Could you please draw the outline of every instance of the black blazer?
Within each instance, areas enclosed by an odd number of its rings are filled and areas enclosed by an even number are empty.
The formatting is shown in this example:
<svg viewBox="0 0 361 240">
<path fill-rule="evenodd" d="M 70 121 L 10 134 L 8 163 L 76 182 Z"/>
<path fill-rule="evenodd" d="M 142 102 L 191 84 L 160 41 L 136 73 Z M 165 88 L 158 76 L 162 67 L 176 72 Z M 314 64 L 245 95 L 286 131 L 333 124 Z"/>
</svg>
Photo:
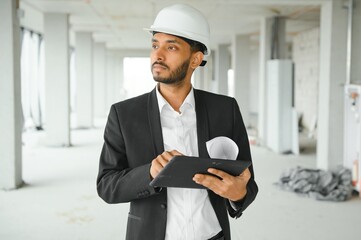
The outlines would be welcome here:
<svg viewBox="0 0 361 240">
<path fill-rule="evenodd" d="M 131 240 L 163 240 L 165 235 L 167 212 L 167 196 L 166 189 L 159 190 L 149 186 L 151 161 L 164 151 L 160 117 L 156 93 L 156 88 L 152 92 L 114 104 L 110 111 L 104 134 L 104 143 L 100 158 L 99 172 L 97 180 L 97 190 L 100 197 L 107 203 L 117 203 L 130 202 L 130 208 L 128 219 L 126 239 Z M 199 157 L 209 157 L 207 151 L 205 142 L 217 136 L 225 136 L 234 140 L 239 148 L 238 160 L 251 160 L 248 138 L 237 102 L 232 98 L 194 89 L 196 110 Z M 254 179 L 253 167 L 249 167 L 252 175 L 247 187 L 247 194 L 244 200 L 236 203 L 238 210 L 236 211 L 230 206 L 229 201 L 208 190 L 209 197 L 226 239 L 229 240 L 231 236 L 227 211 L 231 217 L 240 217 L 242 213 L 251 203 L 255 199 L 258 189 Z"/>
</svg>

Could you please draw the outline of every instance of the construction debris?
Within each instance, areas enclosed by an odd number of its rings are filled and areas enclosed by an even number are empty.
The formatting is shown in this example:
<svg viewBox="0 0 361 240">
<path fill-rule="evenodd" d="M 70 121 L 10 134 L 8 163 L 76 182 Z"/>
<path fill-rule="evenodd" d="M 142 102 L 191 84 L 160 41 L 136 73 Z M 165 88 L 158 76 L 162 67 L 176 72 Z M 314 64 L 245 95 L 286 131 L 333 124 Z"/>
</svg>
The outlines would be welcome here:
<svg viewBox="0 0 361 240">
<path fill-rule="evenodd" d="M 303 168 L 298 166 L 298 167 L 286 170 L 282 173 L 278 183 L 275 183 L 280 187 L 285 190 L 292 191 L 299 194 L 303 195 L 307 195 L 313 198 L 318 200 L 337 201 L 343 201 L 347 200 L 351 198 L 353 189 L 352 182 L 352 174 L 350 170 L 345 168 L 339 168 L 334 171 L 327 171 L 316 169 L 311 169 Z"/>
</svg>

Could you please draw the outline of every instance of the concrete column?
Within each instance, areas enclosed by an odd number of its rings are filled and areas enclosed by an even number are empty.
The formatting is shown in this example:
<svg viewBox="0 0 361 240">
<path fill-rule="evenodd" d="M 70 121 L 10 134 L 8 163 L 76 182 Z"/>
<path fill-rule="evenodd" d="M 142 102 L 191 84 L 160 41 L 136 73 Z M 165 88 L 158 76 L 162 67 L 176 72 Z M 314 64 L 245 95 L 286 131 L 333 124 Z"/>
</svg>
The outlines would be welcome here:
<svg viewBox="0 0 361 240">
<path fill-rule="evenodd" d="M 250 112 L 250 94 L 249 96 L 250 88 L 250 62 L 251 56 L 250 43 L 250 39 L 248 35 L 238 35 L 234 37 L 232 44 L 232 68 L 234 72 L 234 94 L 240 108 L 245 126 L 249 126 Z"/>
<path fill-rule="evenodd" d="M 205 88 L 205 80 L 206 82 L 205 75 L 206 69 L 205 67 L 201 67 L 200 69 L 199 67 L 199 89 L 200 89 L 204 90 Z"/>
<path fill-rule="evenodd" d="M 109 112 L 110 107 L 112 104 L 111 95 L 110 97 L 112 82 L 112 73 L 113 75 L 112 68 L 113 63 L 112 59 L 113 55 L 111 51 L 106 51 L 106 89 L 105 87 L 106 95 L 106 107 Z"/>
<path fill-rule="evenodd" d="M 76 106 L 77 126 L 81 128 L 89 128 L 93 126 L 93 74 L 93 70 L 92 66 L 93 60 L 93 47 L 92 34 L 89 32 L 76 32 L 76 45 L 75 49 L 76 53 L 76 63 L 77 89 Z"/>
<path fill-rule="evenodd" d="M 204 87 L 204 83 L 205 79 L 204 80 L 205 74 L 205 68 L 203 67 L 198 67 L 195 71 L 193 77 L 194 75 L 194 87 L 198 89 L 202 89 L 203 91 Z"/>
<path fill-rule="evenodd" d="M 22 123 L 21 100 L 20 75 L 20 30 L 19 21 L 17 17 L 17 8 L 16 1 L 10 0 L 0 1 L 0 16 L 2 16 L 0 23 L 0 73 L 1 77 L 0 86 L 0 131 L 1 135 L 0 140 L 0 189 L 7 190 L 17 188 L 23 183 L 22 178 Z"/>
<path fill-rule="evenodd" d="M 271 18 L 262 18 L 260 25 L 260 48 L 259 52 L 260 56 L 259 57 L 259 100 L 258 123 L 258 136 L 260 145 L 265 145 L 267 137 L 267 103 L 266 101 L 267 97 L 266 92 L 267 94 L 267 83 L 266 79 L 267 73 L 267 61 L 271 59 L 271 34 L 273 19 Z"/>
<path fill-rule="evenodd" d="M 108 111 L 109 111 L 111 105 L 115 103 L 116 101 L 114 92 L 116 75 L 115 72 L 116 63 L 115 62 L 116 58 L 115 53 L 114 51 L 108 51 L 106 55 L 106 103 Z"/>
<path fill-rule="evenodd" d="M 200 69 L 198 66 L 197 70 L 196 68 L 193 74 L 193 83 L 192 83 L 195 88 L 199 89 L 201 84 L 200 81 Z"/>
<path fill-rule="evenodd" d="M 68 35 L 69 27 L 67 14 L 57 13 L 44 13 L 44 39 L 45 43 L 44 47 L 45 55 L 45 105 L 46 123 L 45 127 L 46 133 L 46 144 L 54 146 L 70 146 L 70 97 L 69 62 L 69 44 Z"/>
<path fill-rule="evenodd" d="M 271 58 L 274 59 L 287 59 L 287 54 L 288 52 L 286 40 L 286 18 L 284 17 L 275 17 L 272 23 L 273 29 L 277 29 L 277 32 L 272 33 L 271 46 Z"/>
<path fill-rule="evenodd" d="M 354 83 L 361 84 L 361 69 L 360 65 L 361 61 L 361 43 L 361 30 L 361 1 L 359 0 L 354 0 L 353 14 L 352 33 L 352 41 L 351 62 L 351 83 Z"/>
<path fill-rule="evenodd" d="M 251 116 L 250 121 L 251 126 L 257 129 L 258 129 L 258 123 L 259 101 L 259 52 L 259 48 L 257 47 L 255 48 L 251 46 L 251 50 L 250 69 L 250 112 Z"/>
<path fill-rule="evenodd" d="M 229 45 L 227 44 L 220 44 L 217 49 L 215 53 L 215 85 L 216 83 L 215 89 L 219 94 L 228 95 L 228 70 L 229 70 L 231 66 L 230 59 L 231 58 L 229 50 Z"/>
<path fill-rule="evenodd" d="M 106 58 L 105 45 L 104 43 L 94 43 L 94 51 L 93 66 L 94 88 L 94 116 L 99 117 L 105 117 L 108 109 L 106 105 L 106 81 L 105 66 L 106 68 L 105 62 Z"/>
<path fill-rule="evenodd" d="M 207 62 L 205 66 L 203 67 L 204 69 L 204 74 L 203 89 L 206 91 L 212 91 L 213 88 L 212 88 L 214 81 L 215 83 L 214 64 L 215 54 L 213 50 L 211 54 L 211 55 L 207 57 Z"/>
<path fill-rule="evenodd" d="M 318 122 L 317 125 L 317 167 L 323 169 L 328 170 L 342 164 L 343 158 L 343 124 L 344 102 L 344 92 L 343 87 L 346 77 L 346 46 L 347 12 L 343 7 L 343 1 L 338 0 L 323 3 L 321 7 L 320 42 L 320 71 L 319 94 Z"/>
<path fill-rule="evenodd" d="M 124 56 L 120 55 L 121 54 L 116 54 L 115 59 L 115 80 L 113 88 L 114 92 L 114 101 L 117 102 L 124 100 L 124 89 L 123 85 L 124 81 Z"/>
</svg>

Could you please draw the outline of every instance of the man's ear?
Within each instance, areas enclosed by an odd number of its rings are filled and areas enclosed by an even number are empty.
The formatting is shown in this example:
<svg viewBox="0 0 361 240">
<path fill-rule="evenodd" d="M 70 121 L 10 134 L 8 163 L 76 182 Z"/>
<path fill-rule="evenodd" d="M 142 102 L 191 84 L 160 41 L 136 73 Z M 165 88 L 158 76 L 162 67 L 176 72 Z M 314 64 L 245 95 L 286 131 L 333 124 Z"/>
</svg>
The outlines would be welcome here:
<svg viewBox="0 0 361 240">
<path fill-rule="evenodd" d="M 191 68 L 195 69 L 201 64 L 204 57 L 204 54 L 200 51 L 193 53 L 191 64 L 190 63 Z"/>
</svg>

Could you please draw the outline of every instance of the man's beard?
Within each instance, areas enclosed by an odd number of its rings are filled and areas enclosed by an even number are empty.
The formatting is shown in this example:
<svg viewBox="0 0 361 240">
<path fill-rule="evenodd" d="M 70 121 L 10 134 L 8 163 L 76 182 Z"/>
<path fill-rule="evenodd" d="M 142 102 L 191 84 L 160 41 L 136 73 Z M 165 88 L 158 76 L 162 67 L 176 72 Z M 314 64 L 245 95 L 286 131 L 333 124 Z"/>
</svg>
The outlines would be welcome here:
<svg viewBox="0 0 361 240">
<path fill-rule="evenodd" d="M 190 59 L 189 59 L 185 61 L 178 67 L 178 68 L 173 71 L 170 72 L 170 76 L 168 78 L 164 78 L 159 76 L 155 76 L 153 73 L 153 79 L 157 82 L 167 84 L 179 84 L 183 82 L 187 74 L 187 71 L 189 67 L 190 61 Z M 163 66 L 169 69 L 169 67 L 165 64 L 161 62 L 154 62 L 152 65 L 152 69 L 154 64 L 158 64 Z"/>
</svg>

